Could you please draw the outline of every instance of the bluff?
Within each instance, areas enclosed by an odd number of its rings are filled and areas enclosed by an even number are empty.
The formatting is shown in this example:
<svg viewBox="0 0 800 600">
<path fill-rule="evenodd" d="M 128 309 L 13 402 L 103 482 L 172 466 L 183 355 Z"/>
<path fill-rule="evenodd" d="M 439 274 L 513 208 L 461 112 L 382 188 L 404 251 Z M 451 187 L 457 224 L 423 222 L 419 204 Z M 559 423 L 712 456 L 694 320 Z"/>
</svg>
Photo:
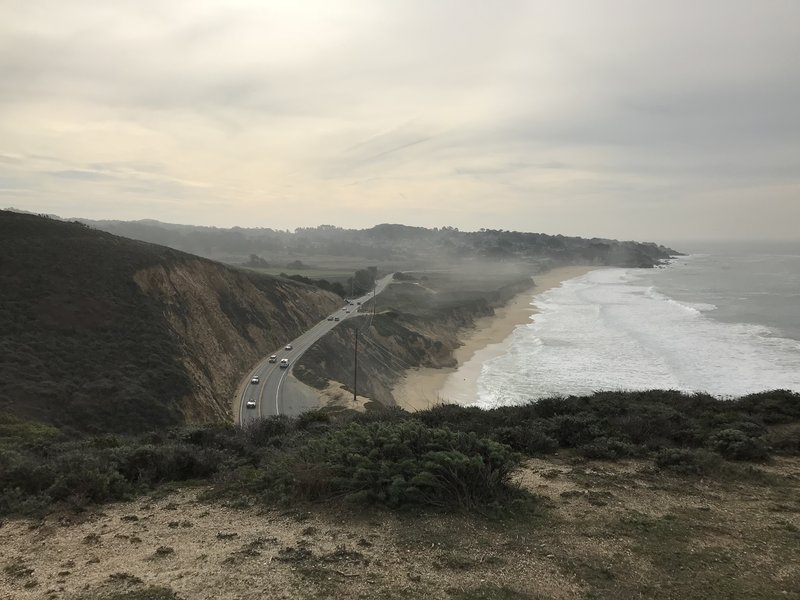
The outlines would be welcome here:
<svg viewBox="0 0 800 600">
<path fill-rule="evenodd" d="M 327 334 L 301 357 L 294 368 L 294 373 L 301 381 L 319 389 L 325 389 L 331 381 L 352 394 L 355 337 L 358 330 L 358 394 L 388 407 L 396 403 L 391 390 L 408 369 L 420 367 L 436 368 L 457 366 L 453 352 L 461 345 L 458 333 L 474 326 L 476 319 L 494 314 L 495 308 L 504 305 L 515 295 L 533 286 L 532 277 L 513 272 L 471 274 L 463 272 L 423 275 L 426 281 L 418 281 L 415 276 L 395 274 L 395 282 L 380 295 L 374 308 L 371 300 L 363 306 L 364 316 L 349 320 Z"/>
<path fill-rule="evenodd" d="M 308 328 L 340 303 L 334 294 L 297 282 L 243 271 L 165 247 L 115 236 L 80 224 L 0 210 L 0 415 L 92 432 L 141 431 L 180 423 L 213 421 L 230 418 L 230 400 L 241 377 L 260 358 Z"/>
</svg>

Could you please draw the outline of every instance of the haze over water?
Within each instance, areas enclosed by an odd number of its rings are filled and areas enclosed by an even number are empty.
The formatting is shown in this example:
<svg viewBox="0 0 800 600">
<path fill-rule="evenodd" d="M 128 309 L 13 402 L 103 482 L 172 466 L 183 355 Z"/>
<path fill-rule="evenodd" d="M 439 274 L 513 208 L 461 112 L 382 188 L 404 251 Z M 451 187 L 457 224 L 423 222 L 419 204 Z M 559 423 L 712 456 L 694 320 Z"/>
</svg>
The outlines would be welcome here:
<svg viewBox="0 0 800 600">
<path fill-rule="evenodd" d="M 719 396 L 735 396 L 774 388 L 800 390 L 800 246 L 788 245 L 726 247 L 717 245 L 678 259 L 663 269 L 602 269 L 568 282 L 533 299 L 539 312 L 531 324 L 517 328 L 508 341 L 508 351 L 484 364 L 478 381 L 479 407 L 515 404 L 552 395 L 585 394 L 598 390 L 632 390 L 657 388 L 707 392 Z"/>
</svg>

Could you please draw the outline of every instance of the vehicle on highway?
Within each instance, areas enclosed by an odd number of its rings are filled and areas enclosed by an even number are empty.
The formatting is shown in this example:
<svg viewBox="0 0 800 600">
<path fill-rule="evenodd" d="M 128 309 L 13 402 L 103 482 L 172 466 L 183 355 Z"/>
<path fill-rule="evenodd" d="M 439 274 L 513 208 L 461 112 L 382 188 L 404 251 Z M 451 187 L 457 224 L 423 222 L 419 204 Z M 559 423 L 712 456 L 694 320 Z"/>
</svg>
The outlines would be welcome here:
<svg viewBox="0 0 800 600">
<path fill-rule="evenodd" d="M 329 321 L 333 321 L 334 319 L 334 317 L 332 316 L 330 316 L 326 319 Z"/>
<path fill-rule="evenodd" d="M 260 380 L 258 375 L 254 375 L 251 379 L 251 384 L 258 384 Z"/>
<path fill-rule="evenodd" d="M 269 363 L 276 363 L 277 361 L 277 356 L 273 354 L 269 358 Z"/>
<path fill-rule="evenodd" d="M 291 344 L 287 344 L 284 349 L 287 351 L 289 351 L 293 349 L 293 346 Z"/>
<path fill-rule="evenodd" d="M 346 312 L 348 314 L 352 311 L 348 310 L 350 309 L 346 309 L 345 313 Z"/>
<path fill-rule="evenodd" d="M 362 304 L 361 301 L 358 301 L 357 304 L 358 305 L 360 306 Z"/>
<path fill-rule="evenodd" d="M 246 408 L 248 409 L 252 409 L 256 408 L 256 402 L 253 400 L 248 400 L 246 403 Z"/>
<path fill-rule="evenodd" d="M 337 315 L 335 318 L 334 316 L 334 321 L 340 321 L 340 319 Z"/>
<path fill-rule="evenodd" d="M 280 365 L 279 363 L 280 368 L 286 368 L 289 366 L 289 362 L 288 359 L 284 358 L 280 360 Z"/>
</svg>

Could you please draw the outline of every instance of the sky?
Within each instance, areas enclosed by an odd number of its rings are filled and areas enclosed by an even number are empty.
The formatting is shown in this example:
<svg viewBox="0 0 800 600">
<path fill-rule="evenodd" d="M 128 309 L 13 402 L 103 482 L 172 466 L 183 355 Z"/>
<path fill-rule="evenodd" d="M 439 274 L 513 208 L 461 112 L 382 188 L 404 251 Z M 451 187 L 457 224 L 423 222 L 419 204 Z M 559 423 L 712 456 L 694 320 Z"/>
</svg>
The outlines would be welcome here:
<svg viewBox="0 0 800 600">
<path fill-rule="evenodd" d="M 149 219 L 198 225 L 287 228 L 325 224 L 359 228 L 387 222 L 430 227 L 486 228 L 650 241 L 800 239 L 800 3 L 795 0 L 567 0 L 487 2 L 483 0 L 257 0 L 4 0 L 0 5 L 0 206 L 88 219 Z"/>
</svg>

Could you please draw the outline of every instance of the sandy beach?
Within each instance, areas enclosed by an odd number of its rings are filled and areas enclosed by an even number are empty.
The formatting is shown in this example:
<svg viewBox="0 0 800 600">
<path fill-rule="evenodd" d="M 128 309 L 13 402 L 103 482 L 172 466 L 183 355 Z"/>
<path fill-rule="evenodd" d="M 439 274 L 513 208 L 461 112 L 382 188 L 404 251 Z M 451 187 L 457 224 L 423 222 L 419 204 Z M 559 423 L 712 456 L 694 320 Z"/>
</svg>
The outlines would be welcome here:
<svg viewBox="0 0 800 600">
<path fill-rule="evenodd" d="M 506 341 L 517 326 L 529 324 L 536 311 L 532 303 L 534 296 L 560 285 L 564 281 L 581 276 L 599 267 L 583 266 L 570 266 L 557 268 L 534 276 L 535 286 L 517 295 L 506 305 L 495 310 L 495 315 L 477 320 L 475 329 L 467 330 L 461 338 L 462 344 L 454 353 L 459 367 L 447 369 L 424 368 L 411 370 L 395 387 L 392 392 L 399 406 L 409 411 L 422 410 L 441 403 L 472 404 L 477 398 L 477 382 L 483 363 L 501 354 L 506 350 Z"/>
</svg>

